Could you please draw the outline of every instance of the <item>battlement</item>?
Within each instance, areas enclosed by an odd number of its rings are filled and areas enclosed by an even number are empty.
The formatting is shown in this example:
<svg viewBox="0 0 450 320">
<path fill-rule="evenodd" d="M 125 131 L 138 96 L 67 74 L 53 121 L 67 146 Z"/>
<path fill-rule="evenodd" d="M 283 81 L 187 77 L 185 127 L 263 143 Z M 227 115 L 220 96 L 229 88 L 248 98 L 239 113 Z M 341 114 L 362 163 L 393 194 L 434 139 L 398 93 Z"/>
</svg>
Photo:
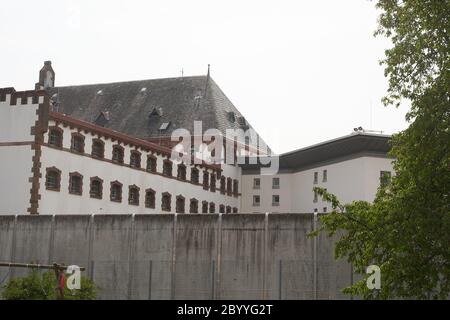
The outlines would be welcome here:
<svg viewBox="0 0 450 320">
<path fill-rule="evenodd" d="M 8 87 L 6 88 L 0 88 L 0 103 L 3 102 L 12 106 L 18 104 L 23 105 L 40 104 L 48 101 L 49 97 L 48 93 L 44 90 L 37 90 L 17 91 L 12 87 Z"/>
</svg>

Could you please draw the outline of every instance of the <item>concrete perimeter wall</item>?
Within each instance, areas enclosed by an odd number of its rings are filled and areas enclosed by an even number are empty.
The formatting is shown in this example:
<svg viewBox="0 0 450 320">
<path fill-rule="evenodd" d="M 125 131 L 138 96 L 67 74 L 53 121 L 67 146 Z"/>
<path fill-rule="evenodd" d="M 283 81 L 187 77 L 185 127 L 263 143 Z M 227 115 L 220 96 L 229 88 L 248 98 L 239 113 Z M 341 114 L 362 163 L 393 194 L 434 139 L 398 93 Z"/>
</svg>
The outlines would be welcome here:
<svg viewBox="0 0 450 320">
<path fill-rule="evenodd" d="M 323 235 L 311 239 L 306 235 L 317 225 L 312 214 L 189 214 L 117 215 L 108 215 L 0 216 L 0 261 L 75 264 L 88 268 L 83 274 L 93 280 L 97 286 L 99 299 L 327 299 L 347 299 L 340 290 L 352 283 L 352 269 L 346 262 L 333 260 L 333 240 Z M 27 271 L 23 269 L 0 267 L 0 282 L 6 283 L 11 277 L 24 275 Z"/>
</svg>

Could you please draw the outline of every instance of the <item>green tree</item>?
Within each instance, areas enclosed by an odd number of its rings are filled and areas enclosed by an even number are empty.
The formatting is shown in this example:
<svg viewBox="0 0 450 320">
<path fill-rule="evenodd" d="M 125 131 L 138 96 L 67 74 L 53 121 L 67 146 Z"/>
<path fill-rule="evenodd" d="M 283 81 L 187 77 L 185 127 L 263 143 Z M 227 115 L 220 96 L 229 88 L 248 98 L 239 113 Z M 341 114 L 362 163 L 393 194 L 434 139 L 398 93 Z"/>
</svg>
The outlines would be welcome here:
<svg viewBox="0 0 450 320">
<path fill-rule="evenodd" d="M 376 264 L 381 268 L 381 290 L 369 290 L 364 279 L 343 291 L 369 299 L 382 298 L 447 299 L 450 293 L 450 101 L 449 93 L 450 83 L 449 39 L 450 35 L 450 0 L 380 0 L 375 4 L 381 13 L 375 35 L 389 37 L 393 46 L 385 51 L 385 59 L 381 62 L 385 67 L 385 75 L 389 81 L 389 87 L 383 104 L 396 106 L 407 101 L 412 105 L 406 117 L 410 124 L 406 130 L 394 135 L 391 140 L 392 147 L 390 155 L 395 158 L 394 167 L 396 173 L 388 184 L 384 183 L 380 187 L 373 203 L 358 201 L 348 204 L 341 204 L 337 198 L 323 189 L 315 188 L 318 193 L 332 203 L 333 212 L 321 218 L 321 230 L 331 235 L 344 230 L 335 247 L 335 257 L 344 257 L 353 265 L 355 272 L 365 275 L 367 265 Z"/>
<path fill-rule="evenodd" d="M 56 280 L 55 273 L 52 271 L 41 273 L 34 269 L 29 272 L 27 276 L 20 278 L 12 278 L 7 284 L 3 286 L 2 298 L 8 300 L 53 300 L 57 299 L 57 293 L 56 289 L 57 285 Z M 93 283 L 88 279 L 84 277 L 81 277 L 81 288 L 78 290 L 69 290 L 65 285 L 64 292 L 64 299 L 69 300 L 94 300 L 96 297 L 96 289 Z"/>
</svg>

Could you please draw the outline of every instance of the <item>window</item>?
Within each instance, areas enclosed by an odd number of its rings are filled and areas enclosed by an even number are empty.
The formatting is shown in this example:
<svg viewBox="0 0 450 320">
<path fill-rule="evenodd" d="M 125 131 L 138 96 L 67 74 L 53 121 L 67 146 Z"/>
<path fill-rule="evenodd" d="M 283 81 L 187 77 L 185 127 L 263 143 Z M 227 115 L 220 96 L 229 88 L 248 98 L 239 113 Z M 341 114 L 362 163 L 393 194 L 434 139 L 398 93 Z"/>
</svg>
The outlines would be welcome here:
<svg viewBox="0 0 450 320">
<path fill-rule="evenodd" d="M 128 204 L 130 205 L 134 205 L 138 206 L 139 204 L 139 194 L 140 188 L 135 185 L 130 185 L 132 186 L 129 186 L 128 200 Z"/>
<path fill-rule="evenodd" d="M 94 139 L 92 142 L 92 151 L 91 155 L 94 157 L 99 158 L 104 158 L 104 143 L 102 140 L 98 139 Z"/>
<path fill-rule="evenodd" d="M 253 198 L 253 206 L 259 206 L 260 204 L 260 196 L 258 195 L 254 195 Z"/>
<path fill-rule="evenodd" d="M 208 203 L 207 201 L 203 201 L 202 204 L 202 213 L 208 213 Z"/>
<path fill-rule="evenodd" d="M 233 213 L 238 213 L 238 208 L 237 207 L 233 207 Z"/>
<path fill-rule="evenodd" d="M 55 147 L 62 148 L 63 134 L 63 130 L 59 128 L 55 127 L 49 129 L 49 133 L 48 144 Z"/>
<path fill-rule="evenodd" d="M 224 176 L 222 176 L 220 180 L 220 192 L 221 194 L 225 194 L 226 188 L 226 181 Z"/>
<path fill-rule="evenodd" d="M 318 200 L 318 195 L 317 191 L 314 190 L 314 197 L 313 201 L 315 204 Z"/>
<path fill-rule="evenodd" d="M 147 189 L 145 195 L 145 207 L 148 208 L 155 208 L 155 191 L 152 189 Z"/>
<path fill-rule="evenodd" d="M 226 206 L 226 212 L 227 214 L 231 213 L 231 206 Z"/>
<path fill-rule="evenodd" d="M 79 153 L 84 153 L 84 136 L 78 133 L 72 133 L 71 146 L 71 151 Z"/>
<path fill-rule="evenodd" d="M 183 164 L 179 164 L 178 167 L 177 174 L 177 178 L 181 180 L 186 180 L 186 166 Z"/>
<path fill-rule="evenodd" d="M 234 181 L 233 179 L 233 192 L 234 196 L 238 196 L 239 192 L 239 181 L 235 179 Z"/>
<path fill-rule="evenodd" d="M 103 180 L 98 177 L 94 177 L 90 178 L 90 197 L 93 198 L 98 199 L 102 199 L 102 192 L 103 184 Z"/>
<path fill-rule="evenodd" d="M 213 171 L 213 173 L 211 173 L 210 182 L 210 190 L 211 192 L 215 192 L 216 190 L 216 175 Z"/>
<path fill-rule="evenodd" d="M 260 189 L 260 178 L 254 178 L 253 181 L 253 188 L 256 189 Z"/>
<path fill-rule="evenodd" d="M 215 205 L 212 201 L 209 205 L 209 213 L 215 213 Z"/>
<path fill-rule="evenodd" d="M 380 171 L 380 184 L 383 188 L 384 187 L 390 183 L 391 179 L 391 172 L 389 171 Z"/>
<path fill-rule="evenodd" d="M 272 195 L 272 206 L 279 206 L 280 204 L 280 196 L 278 195 Z"/>
<path fill-rule="evenodd" d="M 230 196 L 232 195 L 232 180 L 231 178 L 227 178 L 227 187 L 226 185 L 227 191 L 227 195 Z"/>
<path fill-rule="evenodd" d="M 155 156 L 151 155 L 150 154 L 147 158 L 147 162 L 146 169 L 148 172 L 153 172 L 154 174 L 157 170 L 157 158 Z"/>
<path fill-rule="evenodd" d="M 322 196 L 322 200 L 325 201 L 325 196 Z M 328 189 L 324 188 L 324 192 L 327 192 L 327 190 Z"/>
<path fill-rule="evenodd" d="M 141 168 L 141 153 L 135 150 L 132 150 L 130 154 L 130 166 L 133 168 Z"/>
<path fill-rule="evenodd" d="M 188 212 L 193 213 L 198 213 L 198 201 L 195 199 L 191 199 L 190 202 L 190 211 Z"/>
<path fill-rule="evenodd" d="M 278 178 L 273 178 L 272 181 L 272 189 L 279 189 L 280 187 L 280 178 L 276 177 Z"/>
<path fill-rule="evenodd" d="M 123 147 L 122 147 L 118 145 L 114 145 L 116 146 L 113 146 L 112 157 L 112 161 L 118 163 L 123 163 L 124 159 L 124 151 Z"/>
<path fill-rule="evenodd" d="M 314 184 L 317 184 L 318 182 L 318 172 L 314 172 Z"/>
<path fill-rule="evenodd" d="M 170 160 L 166 159 L 165 158 L 163 165 L 163 175 L 168 176 L 172 176 L 172 162 Z"/>
<path fill-rule="evenodd" d="M 69 173 L 69 193 L 75 195 L 82 195 L 82 186 L 83 176 L 77 172 L 71 172 L 73 173 Z"/>
<path fill-rule="evenodd" d="M 171 194 L 166 192 L 162 194 L 161 210 L 162 209 L 164 211 L 171 211 Z"/>
<path fill-rule="evenodd" d="M 56 191 L 60 191 L 61 171 L 55 167 L 51 167 L 46 169 L 46 188 L 47 190 Z"/>
<path fill-rule="evenodd" d="M 323 212 L 326 213 L 327 211 L 327 207 L 323 207 Z"/>
<path fill-rule="evenodd" d="M 317 213 L 318 211 L 318 209 L 316 208 L 314 208 L 314 213 Z"/>
<path fill-rule="evenodd" d="M 112 181 L 114 182 L 111 182 L 110 196 L 110 200 L 114 202 L 121 202 L 122 200 L 122 185 L 121 183 L 117 181 Z"/>
<path fill-rule="evenodd" d="M 185 211 L 185 198 L 183 196 L 179 195 L 176 198 L 176 213 L 184 213 Z"/>
<path fill-rule="evenodd" d="M 322 182 L 327 182 L 327 170 L 323 170 L 323 177 Z"/>
<path fill-rule="evenodd" d="M 219 206 L 219 213 L 225 213 L 225 207 L 223 204 Z"/>
<path fill-rule="evenodd" d="M 197 168 L 192 168 L 191 171 L 191 182 L 195 184 L 198 184 L 199 182 L 199 172 Z"/>
<path fill-rule="evenodd" d="M 203 188 L 204 190 L 208 190 L 209 186 L 209 173 L 208 171 L 204 171 L 203 174 Z"/>
</svg>

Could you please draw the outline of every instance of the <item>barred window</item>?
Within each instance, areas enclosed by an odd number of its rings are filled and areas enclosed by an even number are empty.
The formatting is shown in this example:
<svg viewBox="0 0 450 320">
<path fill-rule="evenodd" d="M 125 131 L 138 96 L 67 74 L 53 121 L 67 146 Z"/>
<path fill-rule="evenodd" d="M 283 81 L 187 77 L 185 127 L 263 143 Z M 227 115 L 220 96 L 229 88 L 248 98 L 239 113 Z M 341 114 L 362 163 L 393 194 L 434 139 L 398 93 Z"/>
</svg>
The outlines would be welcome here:
<svg viewBox="0 0 450 320">
<path fill-rule="evenodd" d="M 148 189 L 146 190 L 145 199 L 145 207 L 148 208 L 155 208 L 155 191 L 152 189 Z"/>
</svg>

